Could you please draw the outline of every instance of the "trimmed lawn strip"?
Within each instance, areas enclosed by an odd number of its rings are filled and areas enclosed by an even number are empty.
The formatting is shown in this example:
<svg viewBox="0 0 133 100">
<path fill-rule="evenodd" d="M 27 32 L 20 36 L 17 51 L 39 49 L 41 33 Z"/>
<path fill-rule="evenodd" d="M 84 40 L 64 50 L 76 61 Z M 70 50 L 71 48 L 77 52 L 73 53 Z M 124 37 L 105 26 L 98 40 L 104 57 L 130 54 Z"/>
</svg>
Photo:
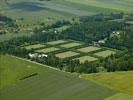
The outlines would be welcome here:
<svg viewBox="0 0 133 100">
<path fill-rule="evenodd" d="M 68 52 L 64 52 L 56 54 L 55 56 L 62 59 L 67 58 L 78 55 L 80 54 L 72 51 L 66 51 Z"/>
<path fill-rule="evenodd" d="M 84 63 L 86 61 L 90 62 L 98 60 L 98 58 L 96 58 L 89 56 L 81 56 L 83 57 L 76 58 L 74 59 L 79 59 L 80 63 Z"/>
<path fill-rule="evenodd" d="M 116 52 L 109 50 L 104 50 L 106 51 L 102 51 L 100 52 L 94 53 L 94 55 L 102 57 L 106 57 L 112 55 L 110 54 L 115 54 Z"/>
<path fill-rule="evenodd" d="M 102 48 L 91 46 L 87 46 L 89 47 L 86 47 L 78 49 L 77 50 L 81 52 L 86 53 L 99 50 Z"/>
<path fill-rule="evenodd" d="M 59 48 L 52 47 L 48 47 L 50 48 L 47 48 L 36 50 L 36 52 L 41 53 L 48 53 L 60 50 Z"/>
</svg>

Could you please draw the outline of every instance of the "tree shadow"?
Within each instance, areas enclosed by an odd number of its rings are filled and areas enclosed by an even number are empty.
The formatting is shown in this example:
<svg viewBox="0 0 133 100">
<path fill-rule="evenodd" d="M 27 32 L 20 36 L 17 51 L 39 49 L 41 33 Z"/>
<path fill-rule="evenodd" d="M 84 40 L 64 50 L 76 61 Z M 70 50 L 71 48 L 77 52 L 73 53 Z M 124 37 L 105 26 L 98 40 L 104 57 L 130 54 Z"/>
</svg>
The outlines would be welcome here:
<svg viewBox="0 0 133 100">
<path fill-rule="evenodd" d="M 27 11 L 38 11 L 43 10 L 48 8 L 42 7 L 43 4 L 35 2 L 19 2 L 21 3 L 10 4 L 10 8 L 13 9 L 17 9 Z"/>
</svg>

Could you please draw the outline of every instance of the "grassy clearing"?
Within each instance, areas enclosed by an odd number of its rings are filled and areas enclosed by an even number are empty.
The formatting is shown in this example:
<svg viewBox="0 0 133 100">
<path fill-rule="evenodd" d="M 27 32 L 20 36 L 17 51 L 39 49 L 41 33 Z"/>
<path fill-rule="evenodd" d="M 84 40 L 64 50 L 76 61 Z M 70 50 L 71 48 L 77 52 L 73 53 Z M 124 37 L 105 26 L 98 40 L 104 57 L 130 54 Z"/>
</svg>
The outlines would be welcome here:
<svg viewBox="0 0 133 100">
<path fill-rule="evenodd" d="M 19 59 L 15 57 L 7 56 L 1 56 L 1 62 L 0 64 L 3 66 L 0 66 L 2 74 L 2 76 L 0 75 L 1 78 L 0 79 L 3 83 L 4 80 L 2 79 L 6 79 L 5 83 L 6 82 L 8 82 L 8 80 L 15 81 L 13 80 L 18 80 L 22 75 L 22 77 L 32 72 L 35 72 L 42 73 L 37 76 L 26 79 L 22 81 L 20 81 L 16 84 L 12 86 L 12 85 L 1 89 L 0 92 L 0 96 L 1 100 L 54 100 L 52 99 L 57 100 L 102 100 L 115 94 L 117 93 L 112 90 L 103 86 L 98 85 L 90 81 L 83 80 L 72 74 L 66 73 L 51 69 L 46 66 L 31 62 L 28 61 L 23 59 Z M 13 77 L 13 78 L 10 77 L 14 76 Z M 11 81 L 10 84 L 12 84 Z"/>
<path fill-rule="evenodd" d="M 70 48 L 82 45 L 81 43 L 77 43 L 71 42 L 73 43 L 63 44 L 65 45 L 60 45 L 60 47 L 66 48 Z"/>
<path fill-rule="evenodd" d="M 107 57 L 111 55 L 111 54 L 115 54 L 115 52 L 110 50 L 104 50 L 106 51 L 99 52 L 94 54 L 94 55 L 102 57 Z"/>
<path fill-rule="evenodd" d="M 36 52 L 43 53 L 48 53 L 53 52 L 61 49 L 53 47 L 48 47 L 50 48 L 47 48 L 36 50 Z"/>
<path fill-rule="evenodd" d="M 133 95 L 133 80 L 132 75 L 133 77 L 133 71 L 129 71 L 127 72 L 118 72 L 104 73 L 90 74 L 91 75 L 84 74 L 86 75 L 81 75 L 82 78 L 90 80 L 94 80 L 94 81 L 103 85 L 106 85 L 112 88 L 113 89 L 124 93 L 131 94 Z"/>
<path fill-rule="evenodd" d="M 42 48 L 40 47 L 45 47 L 45 45 L 39 44 L 34 44 L 32 45 L 25 46 L 23 47 L 29 50 L 32 49 Z"/>
<path fill-rule="evenodd" d="M 80 54 L 75 52 L 69 51 L 61 53 L 55 55 L 56 57 L 61 58 L 61 59 L 70 57 L 75 56 Z"/>
<path fill-rule="evenodd" d="M 63 40 L 59 40 L 55 41 L 48 42 L 45 44 L 54 45 L 55 45 L 67 42 L 69 41 Z"/>
<path fill-rule="evenodd" d="M 124 93 L 119 93 L 117 94 L 112 96 L 105 99 L 103 100 L 133 100 L 133 95 L 123 94 Z"/>
<path fill-rule="evenodd" d="M 89 62 L 98 60 L 98 59 L 90 56 L 83 56 L 79 58 L 76 58 L 80 60 L 80 63 L 85 63 L 83 62 L 87 61 Z"/>
<path fill-rule="evenodd" d="M 94 51 L 101 49 L 102 48 L 91 46 L 87 47 L 86 47 L 78 49 L 78 51 L 80 51 L 86 53 Z"/>
</svg>

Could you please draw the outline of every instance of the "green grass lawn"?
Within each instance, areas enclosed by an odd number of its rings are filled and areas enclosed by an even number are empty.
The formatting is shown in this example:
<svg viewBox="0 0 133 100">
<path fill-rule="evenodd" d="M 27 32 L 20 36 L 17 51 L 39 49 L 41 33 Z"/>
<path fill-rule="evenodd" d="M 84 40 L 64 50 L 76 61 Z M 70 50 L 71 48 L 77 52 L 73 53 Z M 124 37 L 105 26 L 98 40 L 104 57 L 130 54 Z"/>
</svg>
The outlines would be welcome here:
<svg viewBox="0 0 133 100">
<path fill-rule="evenodd" d="M 61 49 L 53 47 L 48 47 L 50 48 L 47 48 L 36 50 L 36 52 L 43 53 L 48 53 L 53 52 Z"/>
<path fill-rule="evenodd" d="M 76 43 L 73 42 L 71 43 L 60 45 L 60 47 L 66 48 L 70 48 L 82 45 L 83 44 L 79 43 L 74 42 Z"/>
<path fill-rule="evenodd" d="M 78 51 L 86 53 L 94 51 L 101 49 L 102 48 L 91 46 L 87 47 L 86 47 L 78 49 Z"/>
<path fill-rule="evenodd" d="M 98 60 L 98 59 L 90 56 L 83 56 L 75 59 L 79 59 L 80 63 L 85 63 L 83 62 L 87 61 L 89 62 Z"/>
<path fill-rule="evenodd" d="M 42 48 L 40 47 L 45 47 L 45 45 L 41 44 L 34 44 L 32 45 L 25 46 L 23 47 L 29 50 L 32 49 Z"/>
<path fill-rule="evenodd" d="M 131 94 L 133 95 L 133 80 L 132 75 L 133 77 L 133 71 L 128 71 L 126 72 L 117 72 L 105 73 L 101 73 L 86 75 L 88 74 L 81 75 L 82 78 L 86 79 L 90 80 L 89 79 L 101 84 L 111 87 L 113 89 L 124 93 Z"/>
<path fill-rule="evenodd" d="M 55 45 L 67 42 L 69 41 L 63 40 L 59 40 L 55 41 L 48 42 L 45 44 L 54 45 Z"/>
<path fill-rule="evenodd" d="M 56 54 L 55 56 L 59 58 L 63 58 L 61 59 L 66 58 L 70 57 L 75 56 L 80 54 L 72 51 L 67 51 L 65 52 Z"/>
<path fill-rule="evenodd" d="M 14 57 L 8 55 L 2 56 L 4 55 L 0 55 L 0 88 L 13 84 L 14 84 L 20 80 L 18 79 L 22 79 L 21 78 L 32 74 L 37 72 L 38 73 L 45 72 L 45 70 L 41 69 L 43 68 L 38 65 L 30 62 L 28 62 L 21 60 L 17 59 Z"/>
<path fill-rule="evenodd" d="M 42 65 L 36 63 L 30 62 L 24 59 L 21 59 L 14 57 L 6 55 L 7 56 L 1 56 L 0 62 L 1 60 L 1 66 L 0 66 L 2 74 L 0 80 L 2 82 L 4 82 L 4 84 L 2 83 L 4 87 L 5 88 L 0 89 L 0 96 L 1 100 L 102 100 L 116 94 L 116 92 L 104 86 L 101 86 L 97 84 L 87 80 L 79 79 L 76 75 L 63 72 L 55 70 L 51 68 L 48 68 L 48 66 Z M 39 75 L 23 80 L 20 81 L 19 78 L 35 72 L 41 73 Z M 8 84 L 9 86 L 6 85 Z M 13 84 L 12 82 L 13 80 Z"/>
<path fill-rule="evenodd" d="M 98 52 L 94 54 L 94 55 L 102 57 L 107 57 L 111 55 L 111 54 L 115 54 L 115 52 L 110 50 L 106 50 L 104 51 Z"/>
</svg>

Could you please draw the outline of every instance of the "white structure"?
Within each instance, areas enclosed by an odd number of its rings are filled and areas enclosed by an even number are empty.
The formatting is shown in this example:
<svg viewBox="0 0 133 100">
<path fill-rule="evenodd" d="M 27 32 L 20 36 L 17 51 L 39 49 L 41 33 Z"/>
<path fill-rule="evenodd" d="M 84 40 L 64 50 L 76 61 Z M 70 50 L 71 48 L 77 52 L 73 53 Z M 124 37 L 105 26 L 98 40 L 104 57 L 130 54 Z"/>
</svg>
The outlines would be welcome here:
<svg viewBox="0 0 133 100">
<path fill-rule="evenodd" d="M 33 54 L 29 53 L 29 57 L 32 59 L 44 59 L 48 57 L 49 56 L 45 54 L 41 54 L 35 53 Z"/>
<path fill-rule="evenodd" d="M 99 40 L 98 43 L 103 44 L 106 42 L 103 40 Z"/>
</svg>

